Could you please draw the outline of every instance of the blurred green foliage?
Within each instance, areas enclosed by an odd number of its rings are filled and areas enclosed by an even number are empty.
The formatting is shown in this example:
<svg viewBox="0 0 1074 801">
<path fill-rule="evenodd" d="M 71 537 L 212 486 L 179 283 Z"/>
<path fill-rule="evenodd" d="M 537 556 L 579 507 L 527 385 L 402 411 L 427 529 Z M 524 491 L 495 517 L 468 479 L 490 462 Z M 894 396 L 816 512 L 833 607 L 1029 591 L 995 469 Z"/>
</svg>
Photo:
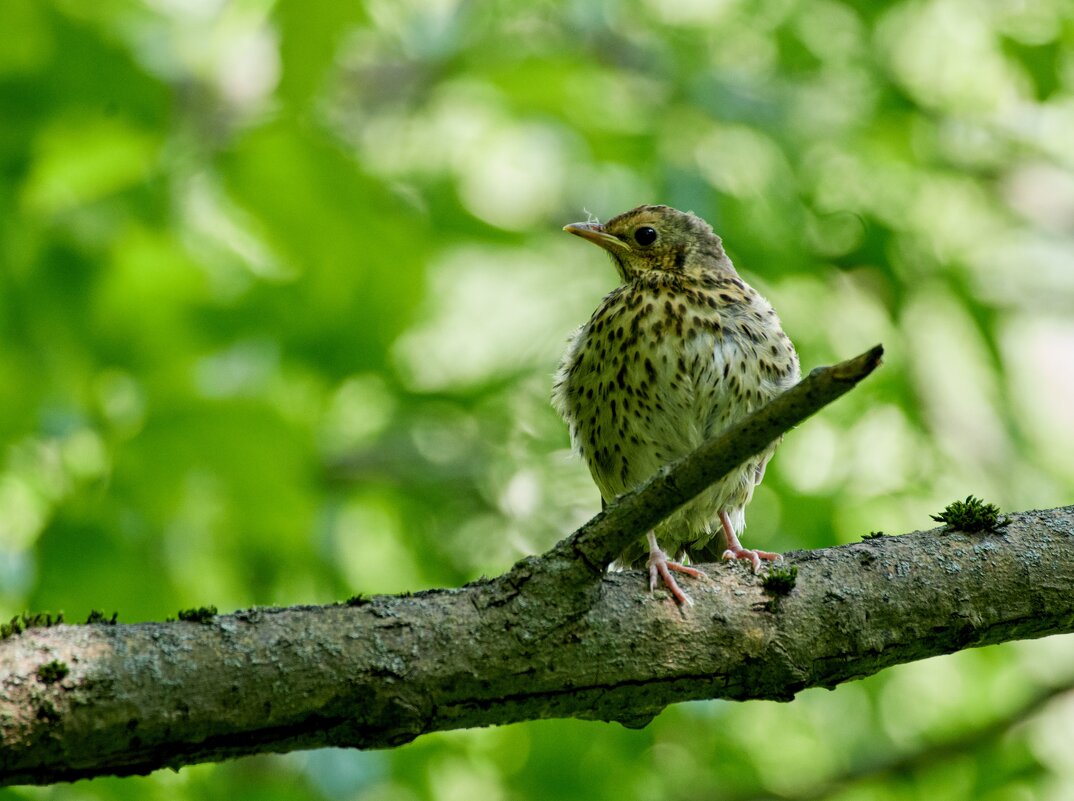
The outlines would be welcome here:
<svg viewBox="0 0 1074 801">
<path fill-rule="evenodd" d="M 234 0 L 4 0 L 0 7 L 0 615 L 4 620 L 27 609 L 63 609 L 73 621 L 97 607 L 128 621 L 162 619 L 181 607 L 332 602 L 352 595 L 456 585 L 545 548 L 598 509 L 598 496 L 546 399 L 561 346 L 615 279 L 601 255 L 558 232 L 564 223 L 656 201 L 694 210 L 714 224 L 742 272 L 773 300 L 808 369 L 884 342 L 888 363 L 874 379 L 788 436 L 751 508 L 747 543 L 782 550 L 850 542 L 877 528 L 893 533 L 931 525 L 927 515 L 972 492 L 1008 510 L 1070 503 L 1074 466 L 1074 9 L 1067 0 L 906 0 L 890 4 L 813 0 L 476 3 L 463 0 Z M 1071 638 L 1055 638 L 933 659 L 786 704 L 694 703 L 670 709 L 644 731 L 564 720 L 430 736 L 388 754 L 329 751 L 262 758 L 68 787 L 0 791 L 0 798 L 651 799 L 792 797 L 877 759 L 922 750 L 1006 714 L 1070 664 Z M 952 756 L 840 789 L 842 798 L 1069 798 L 1074 706 L 1054 702 L 1023 726 Z"/>
</svg>

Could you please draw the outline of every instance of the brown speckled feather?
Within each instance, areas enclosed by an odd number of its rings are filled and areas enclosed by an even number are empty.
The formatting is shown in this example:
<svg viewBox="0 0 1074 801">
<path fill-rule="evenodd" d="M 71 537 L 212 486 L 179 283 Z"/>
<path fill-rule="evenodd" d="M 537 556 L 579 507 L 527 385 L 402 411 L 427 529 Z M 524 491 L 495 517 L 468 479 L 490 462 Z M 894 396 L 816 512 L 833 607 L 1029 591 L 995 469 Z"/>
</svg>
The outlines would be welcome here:
<svg viewBox="0 0 1074 801">
<path fill-rule="evenodd" d="M 665 464 L 685 454 L 799 380 L 798 358 L 771 305 L 739 277 L 711 228 L 698 217 L 663 206 L 642 206 L 611 219 L 606 225 L 577 224 L 566 229 L 602 246 L 610 253 L 623 282 L 603 299 L 588 322 L 577 331 L 567 348 L 555 380 L 553 403 L 569 425 L 572 441 L 585 460 L 604 499 L 608 501 L 643 482 Z M 696 560 L 718 557 L 724 546 L 719 513 L 725 510 L 736 533 L 745 527 L 744 513 L 776 444 L 672 514 L 655 532 L 668 553 Z M 646 557 L 645 543 L 640 541 L 621 555 L 618 563 L 636 566 Z"/>
</svg>

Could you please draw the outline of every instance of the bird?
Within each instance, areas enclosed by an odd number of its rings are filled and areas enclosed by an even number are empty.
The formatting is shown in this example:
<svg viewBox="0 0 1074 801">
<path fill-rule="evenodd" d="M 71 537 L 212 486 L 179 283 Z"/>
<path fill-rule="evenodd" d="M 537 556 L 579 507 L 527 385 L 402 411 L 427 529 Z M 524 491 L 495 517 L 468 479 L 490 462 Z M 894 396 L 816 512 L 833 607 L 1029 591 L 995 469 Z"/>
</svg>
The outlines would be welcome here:
<svg viewBox="0 0 1074 801">
<path fill-rule="evenodd" d="M 592 220 L 565 225 L 564 230 L 606 250 L 621 282 L 601 300 L 589 320 L 571 336 L 554 379 L 551 401 L 568 426 L 573 447 L 582 456 L 602 497 L 602 507 L 646 481 L 666 464 L 685 455 L 799 381 L 799 358 L 772 305 L 740 277 L 711 226 L 698 216 L 663 205 L 641 205 L 601 223 Z M 778 440 L 686 503 L 618 556 L 611 568 L 648 567 L 651 592 L 662 583 L 680 605 L 693 603 L 677 584 L 673 572 L 700 579 L 702 572 L 686 563 L 720 560 L 747 560 L 756 573 L 763 562 L 781 559 L 779 554 L 743 547 L 738 537 L 745 525 L 745 510 L 775 450 Z"/>
</svg>

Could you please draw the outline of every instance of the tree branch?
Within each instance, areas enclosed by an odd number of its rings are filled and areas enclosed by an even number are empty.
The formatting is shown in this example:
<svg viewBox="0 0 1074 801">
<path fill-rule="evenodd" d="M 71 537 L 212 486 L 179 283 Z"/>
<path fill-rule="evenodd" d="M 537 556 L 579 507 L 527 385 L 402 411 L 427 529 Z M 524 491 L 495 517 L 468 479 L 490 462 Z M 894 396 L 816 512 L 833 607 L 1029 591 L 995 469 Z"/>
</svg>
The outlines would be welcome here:
<svg viewBox="0 0 1074 801">
<path fill-rule="evenodd" d="M 551 632 L 540 623 L 546 605 L 528 594 L 523 579 L 514 586 L 499 580 L 405 597 L 377 597 L 361 605 L 251 610 L 215 618 L 210 622 L 35 628 L 0 644 L 0 781 L 44 783 L 105 774 L 122 775 L 258 752 L 278 752 L 329 745 L 371 748 L 399 745 L 425 732 L 566 716 L 640 724 L 671 702 L 707 698 L 788 700 L 805 687 L 831 687 L 896 664 L 972 647 L 1074 630 L 1074 507 L 1012 515 L 1002 533 L 971 535 L 933 530 L 786 556 L 799 570 L 795 590 L 775 603 L 744 565 L 705 565 L 706 579 L 691 584 L 695 606 L 681 610 L 663 594 L 650 594 L 639 571 L 609 574 L 599 580 L 592 608 Z M 50 684 L 42 678 L 42 665 L 61 662 L 70 672 Z"/>
<path fill-rule="evenodd" d="M 773 598 L 743 565 L 706 565 L 706 578 L 690 584 L 695 606 L 682 610 L 661 594 L 650 594 L 639 572 L 604 574 L 598 569 L 620 546 L 603 544 L 603 535 L 627 542 L 719 475 L 698 479 L 700 460 L 737 464 L 781 432 L 761 411 L 720 438 L 745 449 L 719 460 L 707 446 L 618 502 L 543 557 L 524 560 L 503 576 L 457 589 L 372 599 L 352 605 L 246 610 L 207 622 L 34 628 L 0 643 L 0 783 L 45 783 L 106 774 L 123 775 L 259 752 L 280 752 L 328 745 L 376 748 L 400 745 L 426 732 L 565 716 L 642 725 L 669 703 L 698 698 L 789 699 L 803 687 L 836 685 L 894 664 L 970 647 L 1074 629 L 1074 507 L 1014 515 L 1000 534 L 918 533 L 786 556 L 799 570 L 797 585 L 787 597 Z M 772 404 L 787 413 L 785 429 L 846 390 L 880 358 L 878 350 L 811 376 Z M 657 513 L 640 508 L 649 502 L 662 504 Z"/>
<path fill-rule="evenodd" d="M 851 390 L 880 364 L 884 349 L 878 345 L 859 356 L 830 367 L 816 368 L 798 384 L 683 458 L 669 464 L 639 488 L 622 496 L 554 550 L 553 554 L 562 548 L 578 554 L 598 573 L 631 543 L 642 536 L 675 510 L 820 409 Z"/>
</svg>

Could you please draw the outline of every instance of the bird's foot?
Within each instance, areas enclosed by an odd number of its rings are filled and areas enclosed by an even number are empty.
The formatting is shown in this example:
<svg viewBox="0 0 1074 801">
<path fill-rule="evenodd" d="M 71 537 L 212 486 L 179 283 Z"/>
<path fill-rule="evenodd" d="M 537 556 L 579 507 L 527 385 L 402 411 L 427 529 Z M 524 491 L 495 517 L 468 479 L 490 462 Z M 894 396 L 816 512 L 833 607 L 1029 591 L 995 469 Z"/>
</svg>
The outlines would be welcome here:
<svg viewBox="0 0 1074 801">
<path fill-rule="evenodd" d="M 769 561 L 777 561 L 783 558 L 781 554 L 760 550 L 744 548 L 737 544 L 724 551 L 721 557 L 724 560 L 747 560 L 751 562 L 753 572 L 756 573 L 760 570 L 762 560 Z"/>
<path fill-rule="evenodd" d="M 719 513 L 727 544 L 727 548 L 721 555 L 721 560 L 749 560 L 751 564 L 753 573 L 757 573 L 760 569 L 762 560 L 769 561 L 783 560 L 781 554 L 759 550 L 743 548 L 732 526 L 727 510 L 723 509 Z"/>
<path fill-rule="evenodd" d="M 666 553 L 658 548 L 650 552 L 648 563 L 650 578 L 650 590 L 654 592 L 661 581 L 679 604 L 692 605 L 692 600 L 680 589 L 671 572 L 679 572 L 697 578 L 703 576 L 702 572 L 694 568 L 669 560 Z"/>
</svg>

